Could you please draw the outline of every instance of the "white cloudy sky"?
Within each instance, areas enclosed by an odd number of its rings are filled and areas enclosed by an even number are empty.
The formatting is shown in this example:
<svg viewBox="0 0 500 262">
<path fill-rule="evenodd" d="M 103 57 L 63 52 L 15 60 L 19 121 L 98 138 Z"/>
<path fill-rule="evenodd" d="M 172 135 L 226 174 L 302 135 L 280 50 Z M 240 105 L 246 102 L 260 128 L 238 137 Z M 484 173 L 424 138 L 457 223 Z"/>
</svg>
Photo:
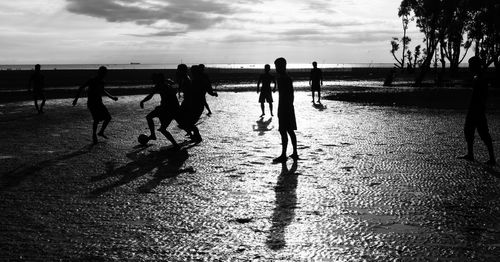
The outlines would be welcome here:
<svg viewBox="0 0 500 262">
<path fill-rule="evenodd" d="M 266 63 L 279 56 L 283 56 L 293 63 L 307 63 L 314 60 L 324 63 L 351 63 L 392 62 L 389 43 L 392 36 L 399 36 L 401 32 L 401 22 L 396 13 L 401 0 L 199 0 L 27 0 L 5 1 L 1 0 L 0 5 L 0 64 L 25 63 L 127 63 L 131 62 L 152 63 L 202 62 L 207 63 Z M 414 43 L 419 42 L 421 37 L 412 27 Z"/>
</svg>

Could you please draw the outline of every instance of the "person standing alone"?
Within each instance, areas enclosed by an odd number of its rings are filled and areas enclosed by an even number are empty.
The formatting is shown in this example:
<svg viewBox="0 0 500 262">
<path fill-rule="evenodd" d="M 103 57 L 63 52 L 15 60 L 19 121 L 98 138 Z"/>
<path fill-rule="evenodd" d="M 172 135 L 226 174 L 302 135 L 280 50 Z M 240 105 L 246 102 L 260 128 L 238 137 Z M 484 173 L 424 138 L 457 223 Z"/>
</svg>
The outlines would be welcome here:
<svg viewBox="0 0 500 262">
<path fill-rule="evenodd" d="M 282 144 L 282 151 L 281 155 L 272 161 L 276 163 L 287 161 L 286 151 L 287 153 L 288 136 L 289 134 L 293 148 L 293 152 L 290 156 L 293 160 L 298 160 L 297 145 L 297 141 L 295 131 L 297 129 L 294 106 L 294 97 L 293 82 L 286 70 L 287 61 L 282 57 L 275 60 L 275 66 L 278 74 L 277 81 L 277 85 L 279 94 L 278 115 L 279 128 Z"/>
<path fill-rule="evenodd" d="M 261 105 L 261 109 L 262 113 L 261 117 L 265 116 L 265 108 L 264 104 L 266 101 L 268 102 L 271 116 L 273 116 L 273 104 L 272 91 L 276 90 L 276 82 L 274 76 L 270 74 L 270 65 L 266 64 L 264 68 L 264 74 L 261 74 L 258 81 L 257 86 L 257 93 L 259 93 L 260 91 L 259 102 Z M 271 91 L 271 83 L 274 83 L 274 87 Z M 261 87 L 260 89 L 261 85 L 262 83 L 262 89 Z"/>
<path fill-rule="evenodd" d="M 317 68 L 317 62 L 312 62 L 313 68 L 310 73 L 310 78 L 309 83 L 311 87 L 312 95 L 312 99 L 313 105 L 315 102 L 315 92 L 319 93 L 318 94 L 318 103 L 321 103 L 321 87 L 323 84 L 323 74 L 321 69 Z"/>
</svg>

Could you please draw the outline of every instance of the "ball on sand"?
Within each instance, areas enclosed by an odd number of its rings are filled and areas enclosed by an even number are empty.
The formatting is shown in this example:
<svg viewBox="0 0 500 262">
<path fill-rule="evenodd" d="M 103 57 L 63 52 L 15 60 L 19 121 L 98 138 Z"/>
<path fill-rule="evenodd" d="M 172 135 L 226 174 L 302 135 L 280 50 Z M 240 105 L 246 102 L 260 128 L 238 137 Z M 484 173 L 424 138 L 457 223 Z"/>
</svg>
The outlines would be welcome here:
<svg viewBox="0 0 500 262">
<path fill-rule="evenodd" d="M 149 136 L 148 136 L 144 134 L 140 134 L 138 137 L 138 141 L 141 145 L 145 145 L 147 144 L 149 140 Z"/>
</svg>

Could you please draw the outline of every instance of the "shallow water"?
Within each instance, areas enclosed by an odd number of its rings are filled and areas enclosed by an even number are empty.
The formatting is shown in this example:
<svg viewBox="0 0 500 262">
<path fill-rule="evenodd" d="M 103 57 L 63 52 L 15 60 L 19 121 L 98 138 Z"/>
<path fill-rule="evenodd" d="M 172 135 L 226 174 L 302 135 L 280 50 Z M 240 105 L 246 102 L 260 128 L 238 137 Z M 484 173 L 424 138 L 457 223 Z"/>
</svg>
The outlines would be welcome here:
<svg viewBox="0 0 500 262">
<path fill-rule="evenodd" d="M 289 261 L 318 260 L 322 261 L 385 260 L 493 260 L 500 255 L 500 188 L 498 167 L 491 169 L 477 163 L 468 163 L 454 158 L 465 151 L 462 130 L 465 112 L 456 110 L 380 107 L 325 100 L 322 106 L 313 106 L 308 92 L 296 92 L 295 105 L 298 127 L 297 134 L 300 159 L 295 167 L 290 160 L 286 165 L 270 164 L 280 151 L 277 118 L 261 117 L 257 94 L 253 92 L 237 93 L 220 93 L 218 98 L 208 97 L 213 116 L 203 116 L 199 125 L 204 141 L 198 145 L 184 144 L 185 150 L 175 154 L 168 151 L 169 142 L 162 137 L 145 148 L 137 147 L 136 136 L 147 131 L 144 116 L 157 104 L 157 99 L 148 103 L 146 109 L 139 109 L 140 96 L 123 97 L 117 102 L 104 100 L 114 118 L 108 129 L 109 140 L 90 148 L 90 117 L 83 98 L 77 107 L 70 107 L 71 99 L 48 100 L 46 114 L 37 117 L 30 103 L 9 104 L 1 108 L 0 125 L 2 144 L 0 151 L 0 224 L 1 258 L 104 260 L 240 260 Z M 499 148 L 500 115 L 496 111 L 487 114 L 496 149 Z M 484 146 L 476 139 L 477 159 L 486 161 Z M 184 133 L 172 125 L 170 129 L 177 140 L 184 141 Z"/>
</svg>

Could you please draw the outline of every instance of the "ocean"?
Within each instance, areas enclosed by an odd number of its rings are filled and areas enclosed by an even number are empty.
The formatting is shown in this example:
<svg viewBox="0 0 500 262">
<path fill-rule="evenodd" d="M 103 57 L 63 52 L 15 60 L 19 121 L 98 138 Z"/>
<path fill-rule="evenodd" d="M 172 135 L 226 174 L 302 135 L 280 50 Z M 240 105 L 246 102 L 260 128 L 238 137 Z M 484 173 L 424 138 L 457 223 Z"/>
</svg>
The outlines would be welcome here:
<svg viewBox="0 0 500 262">
<path fill-rule="evenodd" d="M 128 64 L 41 64 L 43 70 L 88 70 L 96 69 L 101 66 L 105 66 L 109 69 L 174 69 L 177 67 L 177 63 L 153 64 L 132 63 Z M 393 63 L 347 63 L 345 64 L 318 64 L 318 67 L 323 68 L 347 69 L 354 68 L 389 68 L 393 67 Z M 259 69 L 264 68 L 264 64 L 248 64 L 230 63 L 226 64 L 220 63 L 209 63 L 204 65 L 208 68 L 223 69 Z M 20 64 L 10 65 L 6 64 L 4 65 L 0 65 L 0 70 L 30 70 L 34 69 L 34 64 Z M 292 63 L 287 66 L 290 69 L 308 69 L 312 67 L 310 63 Z M 187 63 L 188 65 L 192 65 L 191 63 Z"/>
</svg>

